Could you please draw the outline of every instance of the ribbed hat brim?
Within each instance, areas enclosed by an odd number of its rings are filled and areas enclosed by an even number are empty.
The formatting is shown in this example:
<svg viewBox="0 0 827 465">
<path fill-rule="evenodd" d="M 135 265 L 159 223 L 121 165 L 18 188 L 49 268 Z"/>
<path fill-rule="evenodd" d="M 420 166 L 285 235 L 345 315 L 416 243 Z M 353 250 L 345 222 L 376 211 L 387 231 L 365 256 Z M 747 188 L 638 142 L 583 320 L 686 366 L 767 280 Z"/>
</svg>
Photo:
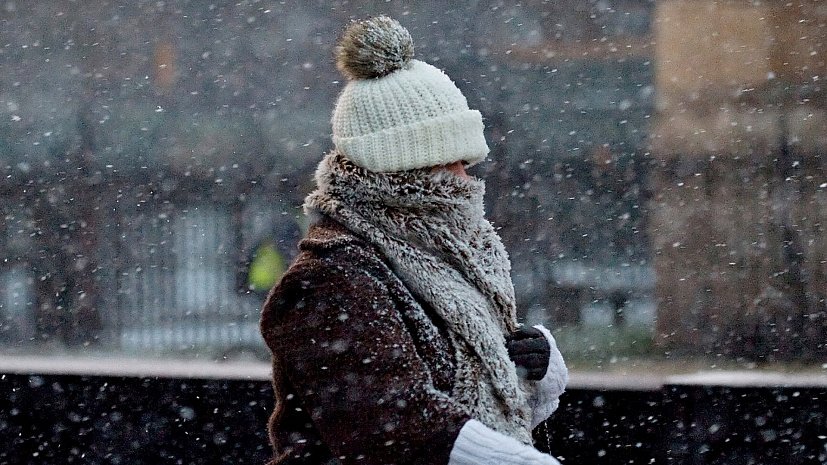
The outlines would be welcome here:
<svg viewBox="0 0 827 465">
<path fill-rule="evenodd" d="M 458 161 L 464 161 L 473 164 L 483 160 L 489 151 L 483 132 L 484 127 L 481 113 L 476 110 L 463 110 L 458 112 L 390 128 L 356 137 L 333 137 L 333 141 L 337 149 L 349 159 L 359 166 L 375 172 L 393 172 L 449 164 Z"/>
</svg>

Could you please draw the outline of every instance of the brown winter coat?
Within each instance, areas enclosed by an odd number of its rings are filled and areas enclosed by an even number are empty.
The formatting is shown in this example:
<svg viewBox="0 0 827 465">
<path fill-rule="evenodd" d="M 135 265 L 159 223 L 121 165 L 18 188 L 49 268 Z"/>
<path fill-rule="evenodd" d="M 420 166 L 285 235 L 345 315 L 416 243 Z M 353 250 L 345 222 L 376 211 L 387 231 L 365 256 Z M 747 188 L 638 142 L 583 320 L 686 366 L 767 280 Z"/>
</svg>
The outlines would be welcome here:
<svg viewBox="0 0 827 465">
<path fill-rule="evenodd" d="M 275 449 L 273 464 L 446 464 L 458 432 L 469 418 L 449 397 L 453 384 L 455 364 L 448 334 L 433 310 L 418 302 L 390 269 L 378 251 L 329 218 L 324 218 L 312 227 L 300 245 L 301 253 L 265 302 L 261 323 L 262 333 L 273 355 L 274 384 L 277 405 L 269 423 L 271 440 Z"/>
</svg>

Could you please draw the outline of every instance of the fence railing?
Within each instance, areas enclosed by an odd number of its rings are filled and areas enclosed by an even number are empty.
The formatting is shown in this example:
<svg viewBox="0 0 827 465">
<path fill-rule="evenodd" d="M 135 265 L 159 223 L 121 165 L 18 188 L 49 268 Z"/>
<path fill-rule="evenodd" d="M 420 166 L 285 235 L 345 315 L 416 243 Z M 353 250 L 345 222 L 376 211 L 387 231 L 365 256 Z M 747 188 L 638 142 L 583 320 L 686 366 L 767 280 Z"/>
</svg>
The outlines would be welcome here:
<svg viewBox="0 0 827 465">
<path fill-rule="evenodd" d="M 256 241 L 285 229 L 273 222 L 294 220 L 277 212 L 249 213 L 248 204 L 237 199 L 256 201 L 277 195 L 199 185 L 164 192 L 151 183 L 110 183 L 94 186 L 86 202 L 68 202 L 58 206 L 25 196 L 0 195 L 0 204 L 7 215 L 0 248 L 6 258 L 0 265 L 0 335 L 7 349 L 27 351 L 41 346 L 96 347 L 130 354 L 198 352 L 207 357 L 234 356 L 243 352 L 266 355 L 257 326 L 263 296 L 244 289 L 244 274 Z M 67 199 L 80 189 L 73 181 L 63 181 Z M 257 221 L 246 221 L 245 216 L 264 216 Z M 36 204 L 36 208 L 14 208 L 27 203 Z M 295 247 L 295 240 L 285 247 Z"/>
</svg>

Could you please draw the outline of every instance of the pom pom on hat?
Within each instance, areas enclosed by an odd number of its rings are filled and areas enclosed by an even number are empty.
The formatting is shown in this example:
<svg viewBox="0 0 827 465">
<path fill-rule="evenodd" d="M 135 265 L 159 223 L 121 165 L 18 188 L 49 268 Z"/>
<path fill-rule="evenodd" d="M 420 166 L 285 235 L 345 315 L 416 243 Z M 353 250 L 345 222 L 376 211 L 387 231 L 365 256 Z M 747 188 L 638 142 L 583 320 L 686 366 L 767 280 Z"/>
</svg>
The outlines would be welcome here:
<svg viewBox="0 0 827 465">
<path fill-rule="evenodd" d="M 442 71 L 424 62 L 413 59 L 413 44 L 409 32 L 396 21 L 386 16 L 379 16 L 351 24 L 345 31 L 336 49 L 337 68 L 349 79 L 339 96 L 332 116 L 333 142 L 339 152 L 360 167 L 376 172 L 392 172 L 444 165 L 461 160 L 473 164 L 483 159 L 488 152 L 481 113 L 469 108 L 466 99 L 451 79 Z"/>
<path fill-rule="evenodd" d="M 337 68 L 349 79 L 370 79 L 382 77 L 404 67 L 413 58 L 414 52 L 413 41 L 408 31 L 397 21 L 386 16 L 379 16 L 353 23 L 346 29 L 336 48 L 336 58 Z"/>
</svg>

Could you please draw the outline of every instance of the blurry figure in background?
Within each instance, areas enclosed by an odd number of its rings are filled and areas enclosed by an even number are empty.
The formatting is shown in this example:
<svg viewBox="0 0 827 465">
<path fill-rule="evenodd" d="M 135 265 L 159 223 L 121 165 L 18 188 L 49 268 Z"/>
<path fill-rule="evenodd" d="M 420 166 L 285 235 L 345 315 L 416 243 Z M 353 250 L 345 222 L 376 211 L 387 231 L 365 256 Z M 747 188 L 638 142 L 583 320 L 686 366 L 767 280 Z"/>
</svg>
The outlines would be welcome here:
<svg viewBox="0 0 827 465">
<path fill-rule="evenodd" d="M 627 317 L 626 316 L 627 307 L 629 303 L 629 299 L 627 293 L 622 290 L 614 290 L 609 295 L 608 299 L 613 311 L 612 317 L 614 326 L 618 327 L 622 327 L 626 326 Z"/>
<path fill-rule="evenodd" d="M 254 250 L 248 271 L 247 282 L 247 286 L 249 290 L 257 294 L 266 293 L 274 286 L 284 273 L 287 267 L 286 261 L 276 246 L 276 242 L 271 239 L 267 239 L 259 243 Z"/>
<path fill-rule="evenodd" d="M 295 247 L 296 241 L 301 238 L 301 229 L 295 220 L 286 214 L 266 219 L 262 229 L 256 236 L 257 240 L 252 247 L 246 247 L 246 260 L 240 265 L 243 272 L 243 280 L 240 284 L 245 292 L 251 292 L 264 298 L 285 272 L 289 263 L 296 255 Z"/>
<path fill-rule="evenodd" d="M 391 18 L 377 17 L 350 25 L 337 48 L 337 65 L 349 81 L 339 97 L 332 120 L 335 149 L 322 160 L 316 172 L 317 189 L 306 198 L 305 210 L 313 222 L 300 247 L 300 254 L 266 300 L 261 321 L 262 334 L 272 352 L 276 406 L 269 425 L 275 456 L 271 464 L 558 464 L 554 458 L 533 449 L 531 430 L 555 411 L 569 375 L 552 335 L 543 327 L 526 328 L 517 323 L 509 259 L 498 235 L 483 214 L 484 183 L 467 175 L 464 167 L 482 161 L 488 152 L 480 112 L 469 109 L 464 95 L 441 70 L 413 58 L 413 45 L 408 31 Z"/>
<path fill-rule="evenodd" d="M 99 246 L 95 231 L 95 215 L 88 206 L 96 204 L 91 197 L 95 191 L 85 184 L 77 185 L 68 183 L 52 190 L 46 199 L 37 201 L 33 206 L 35 223 L 40 233 L 34 236 L 33 249 L 37 252 L 29 260 L 34 280 L 36 302 L 34 307 L 35 339 L 40 343 L 55 344 L 74 348 L 91 346 L 98 343 L 103 325 L 99 305 L 98 277 L 94 272 L 96 266 L 94 249 Z M 70 210 L 70 199 L 74 199 L 81 206 L 79 210 Z"/>
</svg>

